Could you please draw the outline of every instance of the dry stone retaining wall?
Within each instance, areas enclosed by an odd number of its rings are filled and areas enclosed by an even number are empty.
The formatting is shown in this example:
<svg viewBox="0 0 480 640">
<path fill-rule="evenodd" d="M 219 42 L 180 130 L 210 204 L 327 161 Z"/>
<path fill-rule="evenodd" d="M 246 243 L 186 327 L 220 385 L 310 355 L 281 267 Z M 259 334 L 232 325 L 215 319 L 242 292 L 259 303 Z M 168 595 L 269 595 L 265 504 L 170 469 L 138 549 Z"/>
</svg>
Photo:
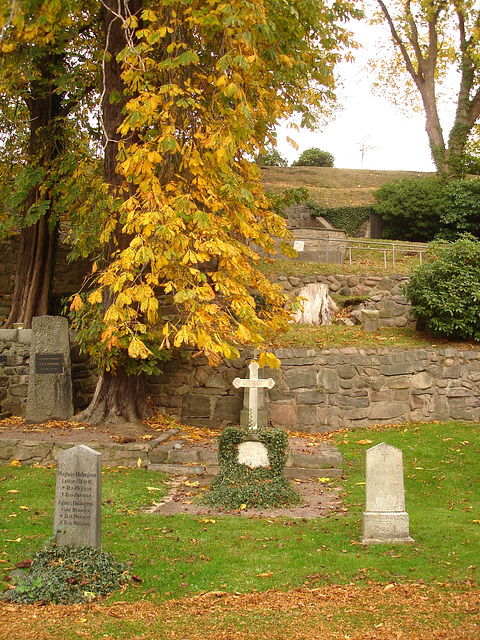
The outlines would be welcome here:
<svg viewBox="0 0 480 640">
<path fill-rule="evenodd" d="M 275 387 L 267 392 L 269 420 L 275 426 L 306 432 L 319 432 L 337 428 L 406 421 L 426 421 L 455 419 L 480 421 L 480 350 L 468 349 L 360 349 L 351 347 L 323 351 L 282 349 L 275 352 L 283 363 L 279 371 L 265 370 L 263 376 L 275 378 Z M 171 361 L 162 376 L 150 379 L 150 391 L 156 405 L 189 424 L 218 428 L 238 422 L 242 404 L 242 394 L 231 385 L 234 376 L 246 377 L 250 355 L 212 370 L 206 363 L 198 362 L 195 367 L 192 362 Z"/>
<path fill-rule="evenodd" d="M 280 276 L 276 278 L 277 282 L 281 283 L 285 290 L 297 295 L 299 290 L 307 284 L 316 282 L 328 285 L 330 293 L 353 298 L 358 297 L 365 298 L 364 307 L 368 309 L 375 309 L 380 311 L 379 325 L 391 327 L 415 326 L 415 319 L 411 312 L 411 306 L 403 292 L 403 286 L 409 279 L 405 276 L 370 276 L 340 275 L 286 276 Z"/>
<path fill-rule="evenodd" d="M 269 421 L 275 426 L 306 432 L 326 431 L 333 428 L 363 426 L 370 424 L 454 419 L 480 421 L 480 349 L 433 348 L 423 349 L 363 349 L 350 347 L 323 351 L 284 349 L 275 351 L 283 364 L 279 370 L 265 369 L 263 376 L 275 378 L 275 387 L 266 392 Z M 186 359 L 178 355 L 165 364 L 163 374 L 148 379 L 148 391 L 154 403 L 161 411 L 177 417 L 187 424 L 216 428 L 239 423 L 243 402 L 243 390 L 234 389 L 232 382 L 235 377 L 247 378 L 247 366 L 254 355 L 246 349 L 237 360 L 226 362 L 214 370 L 203 357 Z M 0 335 L 0 355 L 6 356 L 7 364 L 0 364 L 0 411 L 24 416 L 28 382 L 29 330 L 1 330 Z M 97 374 L 89 361 L 74 350 L 72 356 L 76 409 L 86 405 L 93 394 Z M 9 335 L 15 333 L 21 335 L 20 342 Z"/>
<path fill-rule="evenodd" d="M 0 364 L 0 414 L 25 416 L 28 383 L 30 352 L 31 330 L 18 330 L 14 329 L 6 330 L 0 330 L 0 356 L 3 360 Z"/>
</svg>

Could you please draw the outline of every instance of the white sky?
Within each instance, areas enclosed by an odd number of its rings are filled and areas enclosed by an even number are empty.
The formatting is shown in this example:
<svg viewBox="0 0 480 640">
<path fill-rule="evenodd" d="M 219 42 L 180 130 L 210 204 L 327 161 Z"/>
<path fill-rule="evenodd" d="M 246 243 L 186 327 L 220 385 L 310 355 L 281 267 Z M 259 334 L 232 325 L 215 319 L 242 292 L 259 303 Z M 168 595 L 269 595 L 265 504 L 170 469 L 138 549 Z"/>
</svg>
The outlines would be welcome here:
<svg viewBox="0 0 480 640">
<path fill-rule="evenodd" d="M 364 47 L 354 52 L 355 63 L 341 63 L 336 69 L 343 86 L 337 93 L 339 103 L 344 107 L 327 126 L 314 132 L 302 130 L 298 132 L 284 125 L 278 129 L 277 150 L 292 163 L 305 149 L 316 147 L 331 153 L 335 159 L 335 167 L 339 168 L 388 170 L 434 171 L 426 132 L 423 114 L 413 114 L 409 118 L 403 115 L 386 99 L 372 94 L 372 80 L 366 66 L 368 61 L 375 53 L 375 44 L 378 34 L 387 37 L 386 27 L 379 27 L 375 29 L 364 23 L 348 25 L 355 33 L 356 39 Z M 363 139 L 369 147 L 375 147 L 366 151 L 362 167 L 360 147 Z M 286 140 L 289 135 L 299 146 L 299 151 L 295 150 Z"/>
</svg>

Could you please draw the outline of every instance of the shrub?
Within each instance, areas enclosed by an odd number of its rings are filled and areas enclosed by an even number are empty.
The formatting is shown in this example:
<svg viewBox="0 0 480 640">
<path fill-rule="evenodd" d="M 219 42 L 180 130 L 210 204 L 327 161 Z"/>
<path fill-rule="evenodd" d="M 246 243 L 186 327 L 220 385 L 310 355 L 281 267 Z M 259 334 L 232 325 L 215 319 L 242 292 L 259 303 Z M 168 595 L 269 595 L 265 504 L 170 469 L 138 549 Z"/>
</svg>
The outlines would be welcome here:
<svg viewBox="0 0 480 640">
<path fill-rule="evenodd" d="M 471 154 L 465 154 L 464 159 L 465 174 L 476 175 L 480 175 L 480 158 Z"/>
<path fill-rule="evenodd" d="M 21 579 L 15 588 L 5 594 L 4 599 L 17 603 L 27 604 L 42 603 L 67 604 L 88 602 L 106 596 L 113 591 L 119 589 L 130 581 L 127 567 L 113 559 L 108 553 L 89 547 L 81 547 L 75 548 L 68 546 L 58 547 L 54 542 L 35 555 L 31 567 L 31 571 L 25 578 Z"/>
<path fill-rule="evenodd" d="M 333 155 L 328 152 L 321 150 L 317 148 L 310 148 L 301 153 L 299 158 L 296 162 L 292 163 L 292 166 L 309 166 L 330 167 L 334 167 L 334 159 Z"/>
<path fill-rule="evenodd" d="M 264 151 L 261 155 L 261 165 L 265 167 L 276 167 L 274 166 L 283 167 L 287 167 L 288 163 L 287 159 L 279 153 L 278 149 L 272 148 Z"/>
<path fill-rule="evenodd" d="M 476 237 L 480 237 L 480 178 L 476 178 L 471 180 L 462 180 L 450 183 L 446 189 L 449 200 L 449 207 L 442 217 L 442 222 L 449 228 L 445 230 L 449 233 L 444 232 L 444 236 L 453 239 L 459 234 L 464 233 L 470 233 Z"/>
<path fill-rule="evenodd" d="M 443 246 L 436 244 L 431 249 L 434 259 L 418 268 L 412 275 L 406 287 L 406 294 L 412 304 L 412 312 L 426 331 L 435 335 L 451 339 L 465 340 L 470 339 L 480 340 L 480 242 L 468 233 L 452 244 Z"/>
<path fill-rule="evenodd" d="M 442 225 L 441 220 L 447 213 L 449 209 L 449 200 L 447 186 L 439 181 L 435 176 L 419 180 L 413 179 L 406 179 L 385 184 L 375 192 L 376 203 L 374 207 L 375 212 L 386 222 L 384 237 L 392 239 L 425 242 L 429 242 L 437 236 Z"/>
</svg>

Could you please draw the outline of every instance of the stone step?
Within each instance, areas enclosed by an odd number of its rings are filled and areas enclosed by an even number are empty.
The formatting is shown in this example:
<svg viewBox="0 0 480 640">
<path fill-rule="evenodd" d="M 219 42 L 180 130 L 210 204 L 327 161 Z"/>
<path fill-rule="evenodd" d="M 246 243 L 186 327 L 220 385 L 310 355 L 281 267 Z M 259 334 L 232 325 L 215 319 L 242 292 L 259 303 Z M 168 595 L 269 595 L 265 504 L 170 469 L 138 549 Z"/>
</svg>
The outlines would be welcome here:
<svg viewBox="0 0 480 640">
<path fill-rule="evenodd" d="M 151 471 L 159 471 L 174 476 L 202 476 L 202 478 L 212 478 L 216 476 L 221 468 L 217 465 L 187 465 L 165 464 L 151 464 L 146 467 Z M 289 479 L 293 479 L 297 478 L 301 479 L 312 478 L 338 478 L 342 476 L 343 472 L 342 468 L 327 468 L 321 469 L 289 467 L 284 470 L 285 476 Z"/>
<path fill-rule="evenodd" d="M 191 465 L 214 466 L 218 464 L 218 457 L 216 451 L 207 449 L 186 448 L 178 449 L 173 448 L 167 449 L 157 447 L 153 450 L 149 452 L 150 465 Z M 343 463 L 343 457 L 339 451 L 333 447 L 329 447 L 314 454 L 303 454 L 293 453 L 288 456 L 286 463 L 286 468 L 301 468 L 318 469 L 341 468 Z"/>
</svg>

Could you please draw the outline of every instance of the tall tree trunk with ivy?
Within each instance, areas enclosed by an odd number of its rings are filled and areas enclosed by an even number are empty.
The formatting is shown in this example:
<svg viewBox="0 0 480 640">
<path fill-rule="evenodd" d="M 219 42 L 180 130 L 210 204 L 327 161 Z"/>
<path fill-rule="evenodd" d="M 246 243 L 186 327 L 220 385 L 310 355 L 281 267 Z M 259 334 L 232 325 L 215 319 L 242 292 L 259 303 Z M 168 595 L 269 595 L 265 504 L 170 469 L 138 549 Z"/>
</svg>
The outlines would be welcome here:
<svg viewBox="0 0 480 640">
<path fill-rule="evenodd" d="M 10 313 L 5 324 L 6 328 L 12 327 L 15 322 L 23 323 L 25 328 L 31 327 L 32 317 L 48 314 L 58 234 L 58 220 L 51 219 L 51 196 L 43 191 L 41 183 L 37 183 L 32 187 L 24 205 L 23 218 L 17 255 Z M 29 141 L 27 153 L 27 165 L 44 172 L 63 148 L 63 129 L 61 121 L 63 96 L 55 91 L 55 78 L 51 73 L 58 65 L 58 54 L 46 55 L 38 67 L 40 79 L 32 83 L 30 93 L 25 99 L 27 105 L 30 128 Z M 26 220 L 29 215 L 37 216 L 37 220 L 30 225 Z"/>
<path fill-rule="evenodd" d="M 122 198 L 121 188 L 125 179 L 117 172 L 120 136 L 119 128 L 124 118 L 124 108 L 127 100 L 126 89 L 121 77 L 122 69 L 117 57 L 127 46 L 126 32 L 128 28 L 127 20 L 136 15 L 141 6 L 141 1 L 115 0 L 105 0 L 102 4 L 102 19 L 105 37 L 105 53 L 103 65 L 103 79 L 101 108 L 104 137 L 104 178 L 117 208 Z M 147 395 L 145 374 L 141 372 L 137 373 L 128 373 L 123 362 L 118 362 L 111 368 L 105 366 L 98 379 L 94 395 L 88 407 L 75 418 L 90 424 L 136 422 L 152 415 L 152 408 Z M 131 237 L 122 232 L 122 225 L 118 220 L 115 231 L 104 249 L 105 264 L 109 264 L 115 251 L 127 249 Z M 102 302 L 103 314 L 107 313 L 115 298 L 114 294 L 105 288 Z M 122 140 L 123 145 L 128 145 L 128 140 Z"/>
<path fill-rule="evenodd" d="M 426 130 L 435 167 L 441 180 L 463 178 L 465 171 L 465 153 L 469 140 L 480 117 L 480 9 L 473 6 L 469 0 L 412 0 L 400 3 L 376 0 L 381 15 L 389 28 L 395 52 L 391 58 L 383 59 L 377 63 L 380 70 L 380 84 L 388 89 L 393 88 L 395 101 L 403 103 L 415 102 L 414 94 L 398 73 L 400 59 L 420 97 L 420 103 L 425 115 Z M 454 123 L 448 135 L 444 132 L 439 114 L 438 97 L 441 84 L 452 67 L 457 69 L 456 108 Z"/>
</svg>

